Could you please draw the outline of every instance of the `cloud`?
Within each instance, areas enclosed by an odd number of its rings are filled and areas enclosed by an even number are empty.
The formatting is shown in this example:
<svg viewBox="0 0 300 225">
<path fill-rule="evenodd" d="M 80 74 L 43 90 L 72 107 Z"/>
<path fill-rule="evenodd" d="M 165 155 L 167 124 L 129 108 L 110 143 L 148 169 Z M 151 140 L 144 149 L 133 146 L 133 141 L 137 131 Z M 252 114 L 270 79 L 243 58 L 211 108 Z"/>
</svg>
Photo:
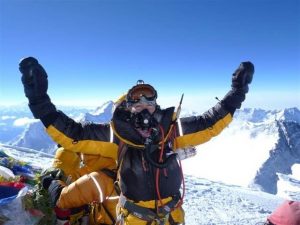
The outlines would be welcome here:
<svg viewBox="0 0 300 225">
<path fill-rule="evenodd" d="M 294 177 L 300 177 L 300 164 L 294 164 L 292 167 L 292 173 Z"/>
<path fill-rule="evenodd" d="M 38 120 L 26 117 L 22 118 L 20 118 L 15 120 L 13 124 L 15 126 L 25 126 L 32 123 L 37 122 Z"/>
<path fill-rule="evenodd" d="M 17 117 L 15 116 L 2 116 L 1 119 L 2 120 L 15 119 Z"/>
</svg>

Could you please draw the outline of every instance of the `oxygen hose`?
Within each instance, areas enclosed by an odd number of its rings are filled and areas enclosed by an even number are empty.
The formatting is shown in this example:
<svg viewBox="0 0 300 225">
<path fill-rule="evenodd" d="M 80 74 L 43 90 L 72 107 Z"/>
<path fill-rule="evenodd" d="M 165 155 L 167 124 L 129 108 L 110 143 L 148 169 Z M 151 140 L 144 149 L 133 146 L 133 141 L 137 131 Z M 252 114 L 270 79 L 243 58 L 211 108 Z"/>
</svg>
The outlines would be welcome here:
<svg viewBox="0 0 300 225">
<path fill-rule="evenodd" d="M 167 162 L 163 162 L 164 142 L 164 132 L 162 127 L 160 126 L 159 126 L 161 133 L 162 139 L 160 148 L 159 157 L 158 163 L 154 161 L 151 157 L 152 149 L 153 147 L 156 148 L 152 150 L 157 150 L 157 146 L 153 145 L 152 146 L 153 141 L 158 135 L 159 133 L 157 129 L 153 128 L 151 129 L 151 133 L 150 137 L 147 138 L 145 142 L 145 158 L 152 166 L 156 167 L 155 186 L 157 196 L 160 202 L 160 206 L 164 206 L 160 193 L 159 186 L 159 179 L 160 169 L 165 169 L 168 165 L 168 161 L 169 157 L 166 161 Z"/>
<path fill-rule="evenodd" d="M 156 171 L 156 189 L 157 195 L 159 199 L 160 203 L 160 206 L 163 207 L 164 205 L 162 201 L 161 194 L 160 196 L 159 184 L 160 168 L 157 168 Z M 160 126 L 159 126 L 161 133 L 162 138 L 161 145 L 160 153 L 159 158 L 159 163 L 162 163 L 163 159 L 164 145 L 164 131 L 162 127 Z M 165 167 L 164 170 L 166 169 Z"/>
<path fill-rule="evenodd" d="M 157 146 L 153 145 L 153 140 L 157 137 L 159 133 L 157 129 L 153 128 L 151 131 L 151 136 L 146 139 L 145 144 L 145 159 L 153 166 L 157 168 L 156 172 L 155 183 L 157 196 L 160 202 L 161 207 L 165 206 L 164 205 L 162 201 L 162 200 L 159 189 L 159 179 L 160 169 L 166 169 L 171 161 L 170 158 L 175 157 L 176 159 L 176 154 L 174 154 L 170 155 L 163 163 L 164 142 L 164 132 L 163 127 L 159 126 L 161 133 L 162 139 L 160 149 L 159 158 L 158 162 L 155 162 L 151 157 L 151 153 L 155 150 L 157 149 Z M 153 147 L 153 151 L 152 150 Z"/>
<path fill-rule="evenodd" d="M 155 148 L 156 150 L 156 146 L 154 145 L 153 144 L 153 140 L 158 134 L 158 133 L 157 129 L 154 129 L 153 127 L 151 136 L 146 139 L 145 144 L 145 159 L 153 166 L 157 168 L 163 169 L 169 166 L 170 160 L 172 157 L 176 157 L 176 155 L 174 154 L 170 155 L 163 163 L 163 159 L 159 160 L 159 162 L 158 163 L 153 160 L 151 156 L 152 150 L 152 148 Z M 164 139 L 163 138 L 162 143 L 164 144 Z M 162 150 L 164 146 L 162 146 L 161 148 Z M 159 154 L 163 155 L 162 153 Z M 161 157 L 162 159 L 162 156 Z"/>
</svg>

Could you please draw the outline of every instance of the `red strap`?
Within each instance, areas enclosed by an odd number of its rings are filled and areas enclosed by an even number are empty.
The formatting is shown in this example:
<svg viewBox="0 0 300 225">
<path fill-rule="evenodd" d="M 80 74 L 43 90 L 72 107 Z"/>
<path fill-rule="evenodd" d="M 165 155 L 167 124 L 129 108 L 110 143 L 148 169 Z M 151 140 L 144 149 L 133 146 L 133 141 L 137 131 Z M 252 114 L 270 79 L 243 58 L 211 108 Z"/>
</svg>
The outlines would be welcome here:
<svg viewBox="0 0 300 225">
<path fill-rule="evenodd" d="M 54 209 L 55 213 L 57 218 L 62 219 L 69 219 L 69 217 L 71 213 L 69 209 L 63 209 L 56 206 Z"/>
</svg>

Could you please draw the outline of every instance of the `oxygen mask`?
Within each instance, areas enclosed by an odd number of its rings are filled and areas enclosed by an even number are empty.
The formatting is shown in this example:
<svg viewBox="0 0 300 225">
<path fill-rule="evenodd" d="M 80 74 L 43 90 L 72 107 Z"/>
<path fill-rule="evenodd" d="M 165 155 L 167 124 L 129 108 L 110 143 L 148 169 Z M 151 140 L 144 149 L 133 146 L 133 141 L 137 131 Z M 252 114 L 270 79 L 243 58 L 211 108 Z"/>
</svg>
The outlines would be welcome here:
<svg viewBox="0 0 300 225">
<path fill-rule="evenodd" d="M 133 113 L 131 115 L 131 121 L 135 128 L 144 130 L 148 130 L 152 128 L 157 126 L 157 122 L 153 116 L 148 110 L 149 109 L 143 109 L 142 111 Z"/>
</svg>

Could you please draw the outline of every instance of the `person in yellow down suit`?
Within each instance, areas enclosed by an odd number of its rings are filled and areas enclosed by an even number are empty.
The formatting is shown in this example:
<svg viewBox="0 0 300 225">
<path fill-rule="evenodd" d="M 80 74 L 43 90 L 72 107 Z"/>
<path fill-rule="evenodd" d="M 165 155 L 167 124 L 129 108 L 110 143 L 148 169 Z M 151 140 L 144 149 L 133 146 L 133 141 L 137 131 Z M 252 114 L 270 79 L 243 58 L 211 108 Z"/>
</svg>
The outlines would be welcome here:
<svg viewBox="0 0 300 225">
<path fill-rule="evenodd" d="M 178 153 L 182 149 L 203 144 L 219 134 L 232 120 L 235 110 L 239 108 L 244 100 L 254 73 L 254 65 L 250 62 L 243 62 L 233 74 L 231 88 L 221 101 L 202 115 L 179 118 L 174 106 L 162 110 L 157 103 L 157 92 L 154 87 L 141 81 L 129 89 L 124 99 L 115 109 L 110 123 L 100 124 L 89 124 L 83 125 L 74 121 L 62 112 L 57 110 L 47 93 L 48 84 L 47 73 L 35 58 L 29 57 L 22 60 L 19 65 L 25 94 L 29 101 L 29 107 L 35 118 L 40 119 L 46 128 L 48 133 L 54 141 L 70 151 L 98 155 L 118 161 L 118 179 L 121 194 L 118 203 L 116 224 L 137 225 L 176 225 L 184 223 L 184 213 L 182 207 L 183 197 L 180 191 L 183 179 Z M 56 194 L 60 195 L 61 190 L 65 190 L 60 182 L 54 179 L 50 183 L 48 190 L 53 194 L 53 203 L 64 202 L 63 199 L 55 198 Z M 109 196 L 110 191 L 105 186 L 101 185 L 103 196 Z M 87 189 L 85 193 L 91 190 Z"/>
<path fill-rule="evenodd" d="M 61 147 L 56 150 L 56 152 L 52 167 L 45 172 L 41 177 L 42 182 L 45 189 L 48 189 L 54 176 L 59 176 L 60 184 L 59 188 L 63 188 L 59 191 L 53 189 L 52 192 L 59 195 L 54 197 L 57 198 L 55 207 L 56 219 L 57 224 L 72 225 L 83 224 L 85 223 L 93 225 L 104 224 L 111 225 L 115 224 L 116 218 L 116 207 L 119 196 L 114 189 L 114 185 L 116 164 L 114 160 L 97 155 L 81 154 L 69 151 Z"/>
</svg>

